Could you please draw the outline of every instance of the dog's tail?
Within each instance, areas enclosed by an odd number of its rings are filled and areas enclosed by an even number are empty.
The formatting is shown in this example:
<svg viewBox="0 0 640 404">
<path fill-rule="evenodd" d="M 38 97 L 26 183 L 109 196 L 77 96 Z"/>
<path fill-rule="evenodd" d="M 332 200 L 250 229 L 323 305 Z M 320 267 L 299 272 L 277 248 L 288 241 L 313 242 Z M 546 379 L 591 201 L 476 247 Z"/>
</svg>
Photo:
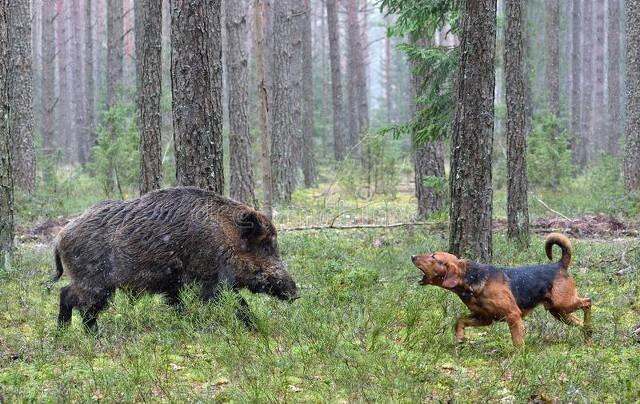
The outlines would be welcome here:
<svg viewBox="0 0 640 404">
<path fill-rule="evenodd" d="M 561 248 L 562 252 L 562 256 L 560 261 L 564 269 L 568 269 L 571 262 L 572 254 L 572 248 L 570 240 L 565 236 L 561 234 L 557 233 L 551 233 L 546 237 L 545 242 L 545 251 L 548 258 L 552 261 L 552 249 L 553 245 L 557 245 Z"/>
</svg>

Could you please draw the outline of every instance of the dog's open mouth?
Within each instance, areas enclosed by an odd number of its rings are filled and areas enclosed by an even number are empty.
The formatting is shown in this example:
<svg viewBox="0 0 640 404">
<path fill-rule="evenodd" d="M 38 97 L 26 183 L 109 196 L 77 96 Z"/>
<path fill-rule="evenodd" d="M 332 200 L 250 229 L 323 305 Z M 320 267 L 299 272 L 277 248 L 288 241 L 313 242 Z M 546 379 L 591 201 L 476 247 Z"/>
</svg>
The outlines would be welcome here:
<svg viewBox="0 0 640 404">
<path fill-rule="evenodd" d="M 428 278 L 425 274 L 422 279 L 419 282 L 420 285 L 429 285 L 430 283 Z"/>
</svg>

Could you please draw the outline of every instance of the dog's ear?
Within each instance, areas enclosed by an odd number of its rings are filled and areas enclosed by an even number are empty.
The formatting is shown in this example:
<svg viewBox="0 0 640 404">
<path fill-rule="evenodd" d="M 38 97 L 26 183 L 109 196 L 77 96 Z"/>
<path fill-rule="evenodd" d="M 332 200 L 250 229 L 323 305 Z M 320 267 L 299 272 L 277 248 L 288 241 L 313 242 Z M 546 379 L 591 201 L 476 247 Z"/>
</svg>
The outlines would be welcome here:
<svg viewBox="0 0 640 404">
<path fill-rule="evenodd" d="M 447 271 L 442 282 L 442 287 L 449 289 L 452 289 L 458 286 L 461 282 L 461 269 L 459 264 L 450 260 L 448 260 L 445 264 Z"/>
</svg>

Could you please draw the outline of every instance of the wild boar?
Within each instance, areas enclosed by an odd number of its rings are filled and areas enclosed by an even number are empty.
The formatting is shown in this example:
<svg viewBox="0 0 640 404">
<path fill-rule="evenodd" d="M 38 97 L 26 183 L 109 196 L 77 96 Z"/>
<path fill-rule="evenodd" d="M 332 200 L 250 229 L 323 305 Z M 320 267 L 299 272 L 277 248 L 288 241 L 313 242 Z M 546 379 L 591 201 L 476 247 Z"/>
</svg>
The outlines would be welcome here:
<svg viewBox="0 0 640 404">
<path fill-rule="evenodd" d="M 63 228 L 55 241 L 54 251 L 56 271 L 53 281 L 57 281 L 65 271 L 71 283 L 60 290 L 59 327 L 65 327 L 71 320 L 74 306 L 81 312 L 84 326 L 93 331 L 97 331 L 96 317 L 106 305 L 116 289 L 122 288 L 134 294 L 144 293 L 163 294 L 171 304 L 179 305 L 179 293 L 184 286 L 196 282 L 202 284 L 201 297 L 203 301 L 215 300 L 224 286 L 236 290 L 246 288 L 255 293 L 265 293 L 290 302 L 298 297 L 296 283 L 287 271 L 279 253 L 275 226 L 267 217 L 252 208 L 214 193 L 191 187 L 180 187 L 155 191 L 130 201 L 106 201 L 95 205 Z M 238 295 L 241 304 L 236 316 L 250 326 L 247 302 Z"/>
</svg>

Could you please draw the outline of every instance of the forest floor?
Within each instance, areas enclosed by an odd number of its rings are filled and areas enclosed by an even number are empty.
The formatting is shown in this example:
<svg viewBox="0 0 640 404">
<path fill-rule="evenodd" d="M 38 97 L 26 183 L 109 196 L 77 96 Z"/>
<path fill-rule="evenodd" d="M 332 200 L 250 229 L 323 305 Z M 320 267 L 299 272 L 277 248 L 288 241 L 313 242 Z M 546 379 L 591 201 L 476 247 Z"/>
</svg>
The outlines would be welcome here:
<svg viewBox="0 0 640 404">
<path fill-rule="evenodd" d="M 65 277 L 48 293 L 44 285 L 53 270 L 49 243 L 26 239 L 20 243 L 12 268 L 0 274 L 0 401 L 95 401 L 117 402 L 145 401 L 336 402 L 369 401 L 385 402 L 452 401 L 544 402 L 550 400 L 595 402 L 640 400 L 640 296 L 639 287 L 640 243 L 636 237 L 599 233 L 595 239 L 574 238 L 574 261 L 570 270 L 577 282 L 581 295 L 593 298 L 595 333 L 592 344 L 585 344 L 580 332 L 556 321 L 540 307 L 525 320 L 526 346 L 521 352 L 513 348 L 506 324 L 468 330 L 468 343 L 455 345 L 452 328 L 456 317 L 468 311 L 455 295 L 439 289 L 419 286 L 420 273 L 411 265 L 409 255 L 447 248 L 445 226 L 435 230 L 416 226 L 398 228 L 283 232 L 280 237 L 281 251 L 304 296 L 292 304 L 244 292 L 258 324 L 258 331 L 248 332 L 233 317 L 235 302 L 230 294 L 218 305 L 202 305 L 193 290 L 185 292 L 186 309 L 179 314 L 155 295 L 133 300 L 118 292 L 111 305 L 99 318 L 101 333 L 97 338 L 84 332 L 77 318 L 65 332 L 57 332 L 58 289 L 66 283 Z M 494 236 L 494 264 L 507 266 L 545 261 L 542 235 L 533 235 L 531 249 L 517 249 L 499 229 Z"/>
</svg>

